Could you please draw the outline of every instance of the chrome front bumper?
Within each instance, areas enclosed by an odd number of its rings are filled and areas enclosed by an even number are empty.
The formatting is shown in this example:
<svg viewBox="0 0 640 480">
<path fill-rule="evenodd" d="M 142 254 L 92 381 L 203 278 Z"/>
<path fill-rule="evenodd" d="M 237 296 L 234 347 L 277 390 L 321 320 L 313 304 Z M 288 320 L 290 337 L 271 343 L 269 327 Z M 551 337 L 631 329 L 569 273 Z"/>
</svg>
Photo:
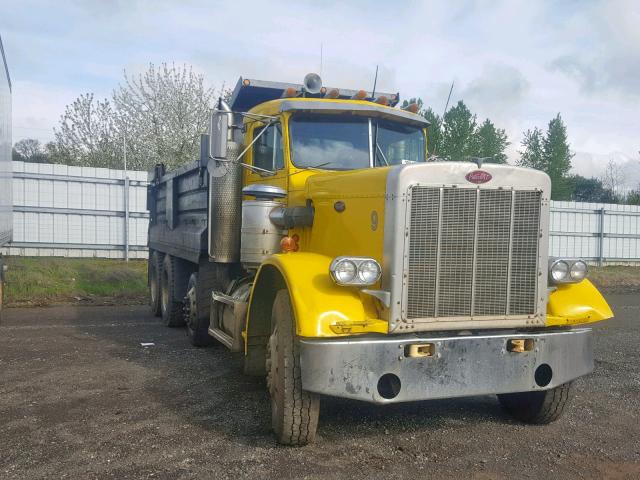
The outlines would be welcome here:
<svg viewBox="0 0 640 480">
<path fill-rule="evenodd" d="M 591 329 L 581 328 L 538 333 L 510 331 L 483 332 L 475 335 L 455 336 L 450 333 L 422 335 L 365 336 L 334 340 L 300 339 L 302 384 L 303 389 L 318 393 L 379 403 L 385 403 L 550 389 L 591 372 L 594 367 Z M 527 339 L 527 351 L 517 353 L 509 351 L 509 341 Z M 430 345 L 432 356 L 412 357 L 416 345 Z"/>
</svg>

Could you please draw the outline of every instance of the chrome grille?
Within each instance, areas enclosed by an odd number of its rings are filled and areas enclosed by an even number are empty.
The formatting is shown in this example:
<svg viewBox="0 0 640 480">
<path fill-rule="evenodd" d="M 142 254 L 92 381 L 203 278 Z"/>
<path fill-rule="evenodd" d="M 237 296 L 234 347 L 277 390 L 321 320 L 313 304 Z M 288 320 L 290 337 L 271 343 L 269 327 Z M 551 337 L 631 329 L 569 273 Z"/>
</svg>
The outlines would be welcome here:
<svg viewBox="0 0 640 480">
<path fill-rule="evenodd" d="M 538 251 L 541 199 L 540 191 L 513 191 L 509 190 L 414 186 L 412 190 L 409 225 L 407 294 L 406 315 L 408 319 L 524 315 L 536 314 L 536 284 L 538 276 Z"/>
</svg>

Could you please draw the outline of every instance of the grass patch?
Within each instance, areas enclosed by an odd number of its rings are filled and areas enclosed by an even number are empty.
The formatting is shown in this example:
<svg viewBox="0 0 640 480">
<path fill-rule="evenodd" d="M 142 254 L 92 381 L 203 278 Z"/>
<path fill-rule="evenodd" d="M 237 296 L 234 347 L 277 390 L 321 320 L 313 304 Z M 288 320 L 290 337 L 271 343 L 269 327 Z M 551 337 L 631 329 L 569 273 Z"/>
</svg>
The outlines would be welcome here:
<svg viewBox="0 0 640 480">
<path fill-rule="evenodd" d="M 35 305 L 39 306 L 74 303 L 103 304 L 137 304 L 145 302 L 147 291 L 147 262 L 140 260 L 126 262 L 121 260 L 85 258 L 30 257 L 8 257 L 7 261 L 9 268 L 6 277 L 5 300 L 8 306 Z"/>
<path fill-rule="evenodd" d="M 603 267 L 590 267 L 588 277 L 595 285 L 604 290 L 615 291 L 640 291 L 640 266 L 607 266 Z"/>
<path fill-rule="evenodd" d="M 147 262 L 143 260 L 134 260 L 127 262 L 121 260 L 86 258 L 34 257 L 7 257 L 8 266 L 5 299 L 7 306 L 43 306 L 59 304 L 142 304 L 146 302 L 147 292 Z M 590 267 L 589 278 L 601 289 L 607 291 L 640 291 L 640 267 L 626 266 Z"/>
</svg>

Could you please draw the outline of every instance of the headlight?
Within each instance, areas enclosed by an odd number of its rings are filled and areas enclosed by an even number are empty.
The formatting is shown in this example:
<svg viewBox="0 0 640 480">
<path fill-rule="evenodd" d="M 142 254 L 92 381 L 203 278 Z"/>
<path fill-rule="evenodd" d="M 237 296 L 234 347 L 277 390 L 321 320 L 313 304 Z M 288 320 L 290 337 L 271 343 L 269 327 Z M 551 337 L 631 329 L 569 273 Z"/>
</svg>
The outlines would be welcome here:
<svg viewBox="0 0 640 480">
<path fill-rule="evenodd" d="M 381 275 L 381 268 L 378 262 L 372 258 L 364 257 L 338 257 L 332 261 L 330 268 L 330 273 L 335 282 L 340 285 L 347 285 L 362 286 L 375 284 L 379 279 Z"/>
<path fill-rule="evenodd" d="M 358 268 L 358 276 L 361 281 L 365 284 L 369 285 L 375 283 L 379 279 L 381 272 L 381 268 L 379 264 L 374 260 L 368 260 L 361 263 Z"/>
<path fill-rule="evenodd" d="M 349 283 L 353 281 L 356 277 L 357 273 L 357 268 L 355 264 L 351 261 L 346 259 L 339 262 L 337 262 L 333 270 L 334 275 L 336 280 L 340 283 Z"/>
<path fill-rule="evenodd" d="M 586 277 L 588 270 L 587 264 L 581 260 L 577 260 L 571 267 L 570 271 L 570 275 L 571 279 L 577 282 L 581 281 Z"/>
<path fill-rule="evenodd" d="M 564 261 L 560 260 L 553 263 L 551 267 L 550 272 L 552 280 L 559 283 L 565 281 L 569 272 L 569 265 Z"/>
<path fill-rule="evenodd" d="M 575 259 L 565 259 L 551 258 L 549 264 L 549 280 L 551 284 L 558 284 L 577 283 L 581 281 L 586 277 L 588 269 L 587 265 L 583 260 Z"/>
</svg>

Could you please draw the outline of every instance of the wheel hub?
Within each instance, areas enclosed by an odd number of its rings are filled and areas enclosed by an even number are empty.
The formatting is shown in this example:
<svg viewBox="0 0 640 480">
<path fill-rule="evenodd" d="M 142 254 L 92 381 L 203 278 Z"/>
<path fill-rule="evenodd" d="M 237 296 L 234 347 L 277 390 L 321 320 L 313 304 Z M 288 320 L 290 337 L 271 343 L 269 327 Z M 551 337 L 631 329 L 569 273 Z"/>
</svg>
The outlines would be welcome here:
<svg viewBox="0 0 640 480">
<path fill-rule="evenodd" d="M 184 300 L 184 310 L 183 308 L 186 323 L 190 326 L 193 326 L 197 317 L 197 308 L 196 293 L 195 286 L 189 289 Z"/>
</svg>

